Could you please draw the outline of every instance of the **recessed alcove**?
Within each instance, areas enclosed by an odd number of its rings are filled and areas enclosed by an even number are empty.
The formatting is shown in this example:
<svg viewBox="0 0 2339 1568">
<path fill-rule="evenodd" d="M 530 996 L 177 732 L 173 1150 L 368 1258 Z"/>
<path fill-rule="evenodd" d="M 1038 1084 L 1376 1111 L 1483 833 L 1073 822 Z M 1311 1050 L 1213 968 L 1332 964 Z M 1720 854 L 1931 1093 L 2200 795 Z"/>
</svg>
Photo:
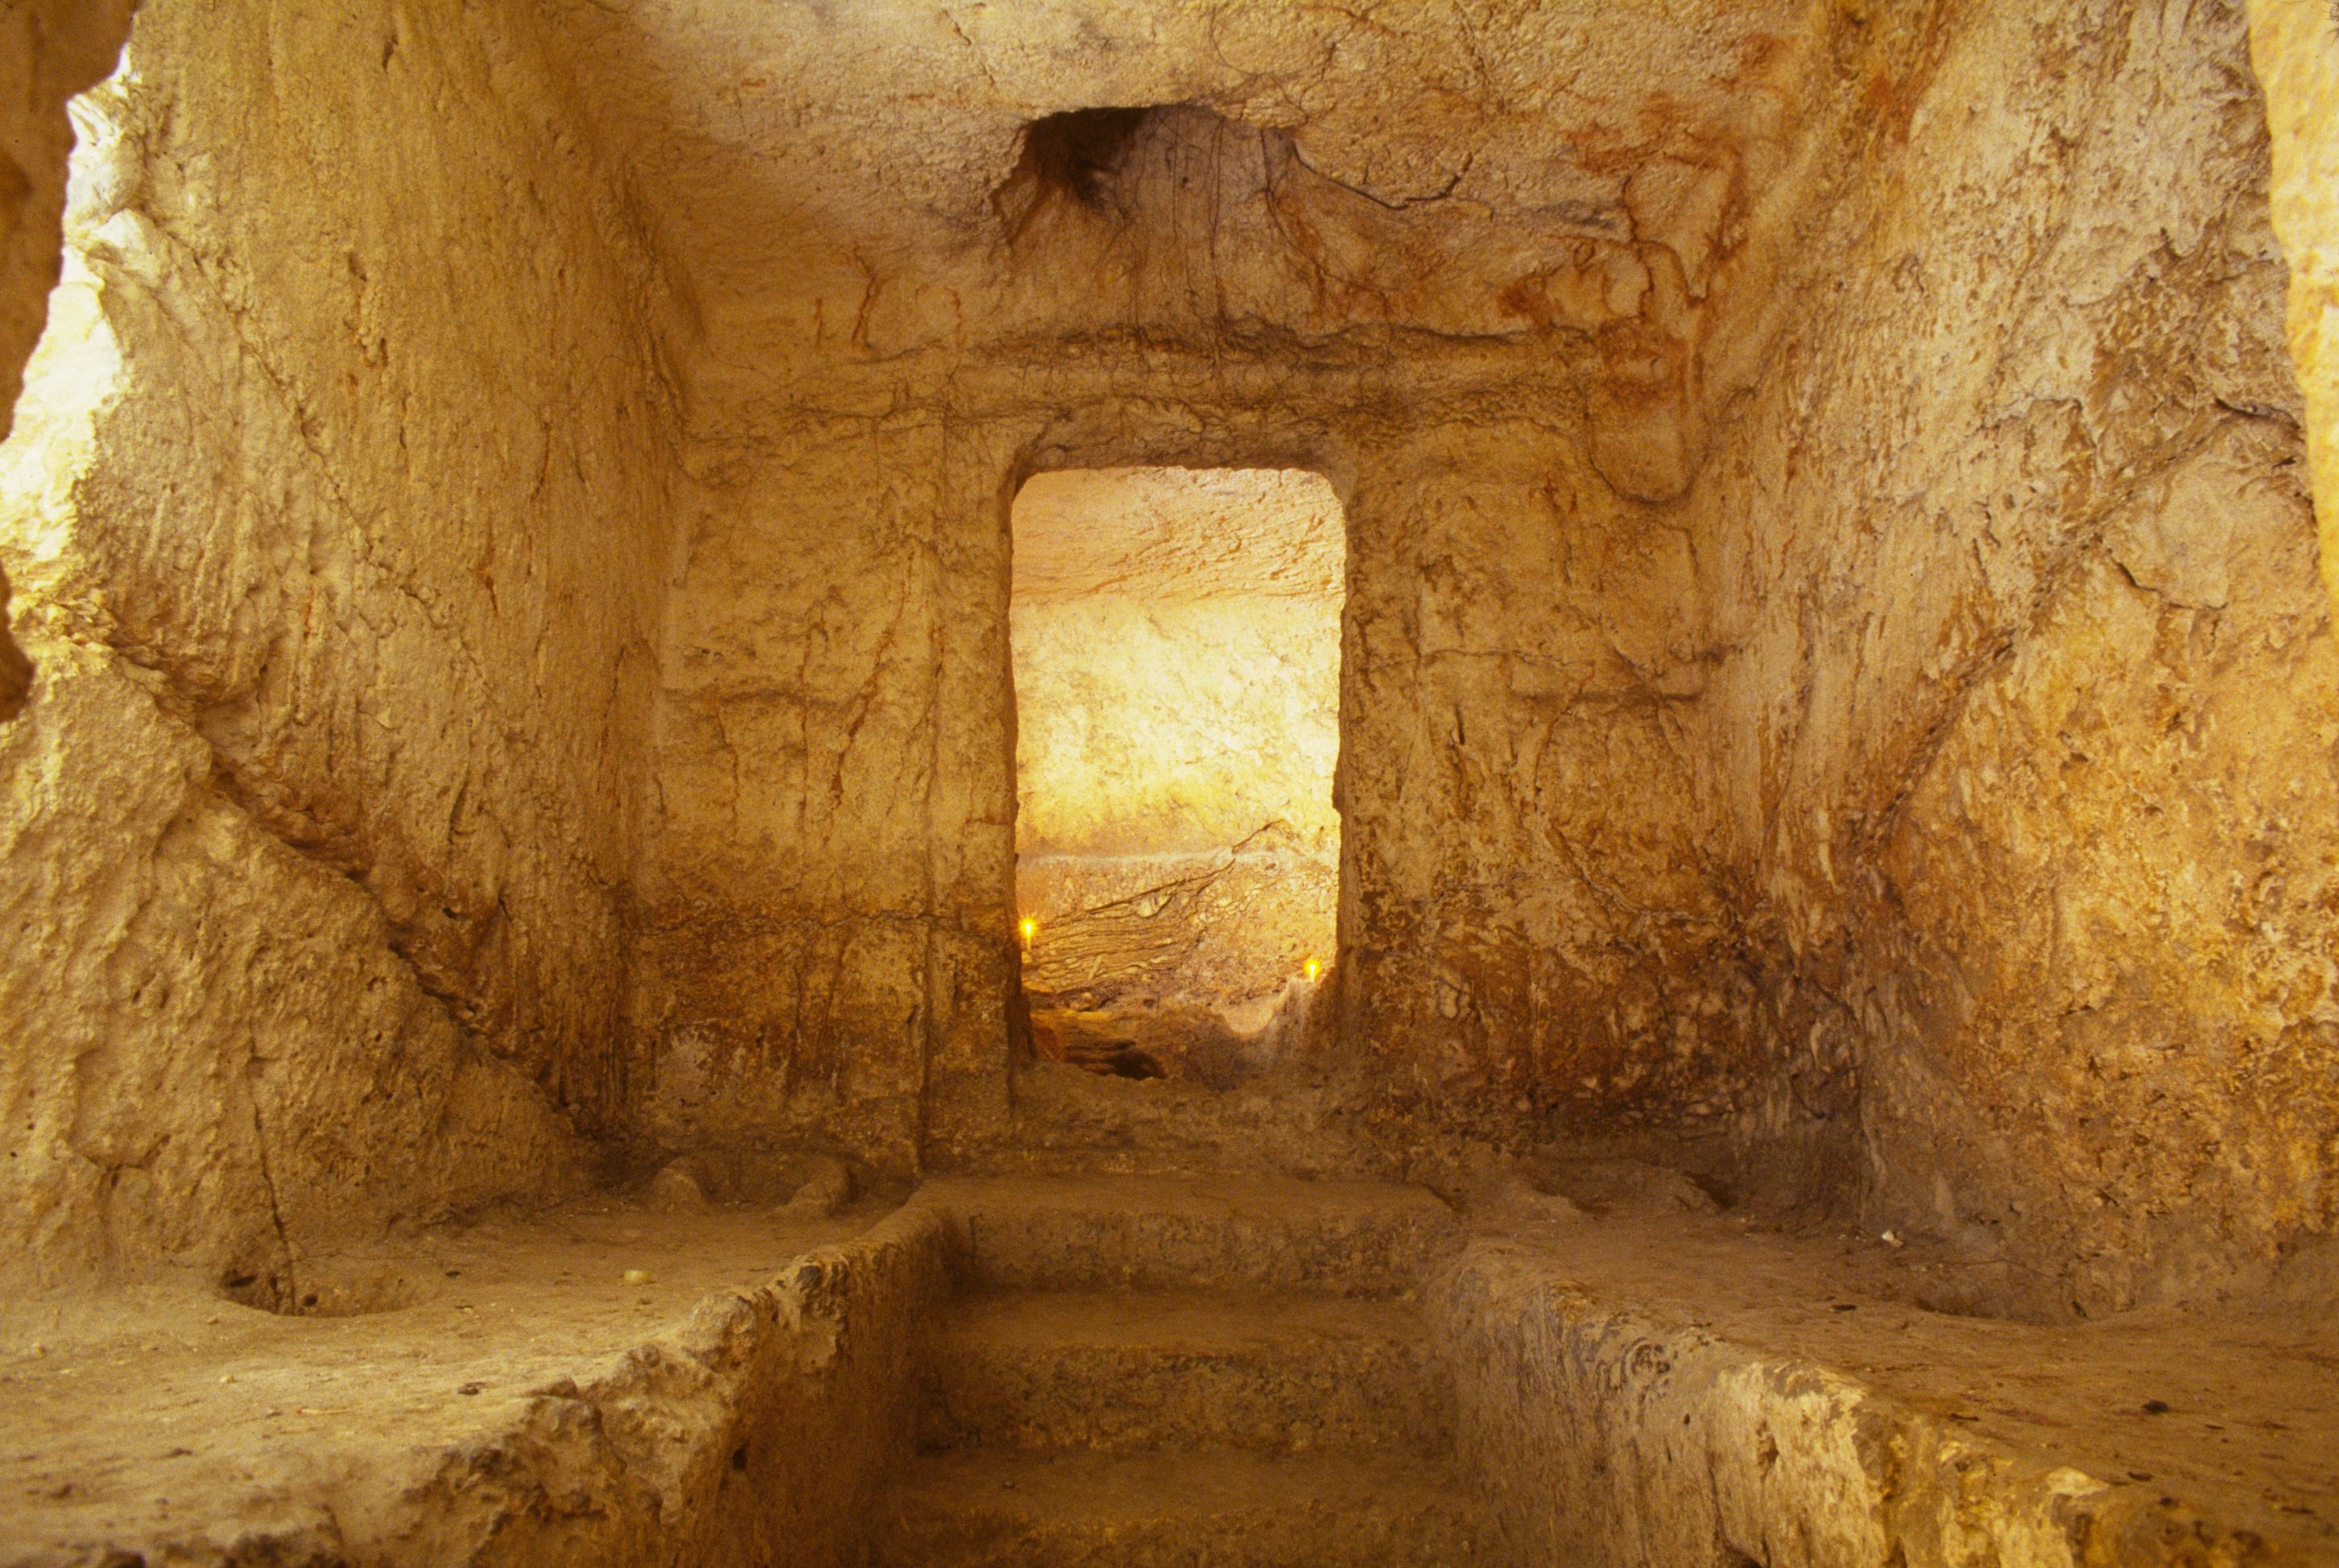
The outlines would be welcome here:
<svg viewBox="0 0 2339 1568">
<path fill-rule="evenodd" d="M 1334 804 L 1345 552 L 1342 507 L 1328 480 L 1304 470 L 1130 468 L 1043 472 L 1024 484 L 1014 505 L 1011 630 L 1018 734 L 1017 904 L 1034 1048 L 1040 1055 L 1123 1077 L 1186 1079 L 1222 1088 L 1308 1049 L 1312 1004 L 1335 956 L 1340 823 Z"/>
</svg>

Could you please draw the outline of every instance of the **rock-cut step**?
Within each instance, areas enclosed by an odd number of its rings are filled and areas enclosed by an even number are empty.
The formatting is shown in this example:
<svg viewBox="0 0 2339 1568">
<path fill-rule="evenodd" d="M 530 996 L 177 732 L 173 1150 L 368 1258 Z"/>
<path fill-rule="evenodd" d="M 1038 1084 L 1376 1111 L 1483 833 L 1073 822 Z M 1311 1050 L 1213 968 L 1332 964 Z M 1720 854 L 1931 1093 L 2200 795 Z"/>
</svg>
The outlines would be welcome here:
<svg viewBox="0 0 2339 1568">
<path fill-rule="evenodd" d="M 1446 1464 L 1406 1455 L 1277 1455 L 1217 1450 L 1119 1455 L 972 1449 L 920 1458 L 877 1505 L 876 1562 L 893 1568 L 1463 1568 L 1490 1556 L 1482 1512 Z"/>
<path fill-rule="evenodd" d="M 1281 1450 L 1389 1448 L 1433 1455 L 1451 1447 L 1452 1395 L 1418 1314 L 1408 1302 L 1248 1292 L 1159 1295 L 1081 1291 L 972 1296 L 934 1332 L 919 1436 L 927 1450 L 980 1445 L 1121 1453 L 1167 1447 Z"/>
<path fill-rule="evenodd" d="M 1420 1188 L 1386 1184 L 1279 1178 L 1031 1178 L 953 1179 L 929 1184 L 930 1199 L 960 1215 L 964 1225 L 970 1284 L 987 1288 L 1189 1290 L 1260 1288 L 1351 1297 L 1396 1296 L 1416 1283 L 1430 1264 L 1458 1244 L 1453 1214 L 1436 1197 Z"/>
</svg>

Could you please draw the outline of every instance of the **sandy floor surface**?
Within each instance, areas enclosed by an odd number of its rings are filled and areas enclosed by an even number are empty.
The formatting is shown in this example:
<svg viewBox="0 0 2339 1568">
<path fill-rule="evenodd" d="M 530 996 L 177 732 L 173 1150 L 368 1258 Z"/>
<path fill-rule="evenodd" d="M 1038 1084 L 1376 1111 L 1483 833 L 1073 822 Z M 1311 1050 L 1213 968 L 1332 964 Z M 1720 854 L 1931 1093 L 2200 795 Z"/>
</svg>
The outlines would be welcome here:
<svg viewBox="0 0 2339 1568">
<path fill-rule="evenodd" d="M 759 1212 L 660 1213 L 605 1199 L 544 1215 L 498 1218 L 337 1262 L 317 1274 L 321 1300 L 390 1306 L 352 1316 L 280 1316 L 202 1295 L 156 1288 L 105 1297 L 8 1302 L 0 1314 L 0 1563 L 42 1562 L 40 1544 L 110 1533 L 154 1540 L 191 1529 L 218 1541 L 245 1528 L 357 1509 L 430 1473 L 449 1448 L 489 1440 L 508 1426 L 530 1393 L 673 1330 L 709 1294 L 770 1280 L 804 1250 L 860 1233 L 893 1206 L 867 1200 L 828 1220 Z"/>
<path fill-rule="evenodd" d="M 830 1220 L 737 1210 L 672 1215 L 605 1199 L 545 1216 L 494 1218 L 315 1270 L 320 1304 L 376 1308 L 341 1316 L 278 1316 L 190 1290 L 6 1302 L 0 1317 L 0 1563 L 50 1562 L 40 1543 L 122 1535 L 231 1537 L 241 1528 L 359 1514 L 439 1469 L 450 1451 L 498 1440 L 532 1394 L 673 1331 L 704 1297 L 773 1279 L 804 1249 L 862 1233 L 893 1205 L 866 1199 Z M 1979 1434 L 2117 1483 L 2163 1491 L 2215 1516 L 2339 1559 L 2339 1315 L 2317 1305 L 2201 1304 L 2053 1327 L 1936 1311 L 1945 1264 L 1860 1238 L 1788 1234 L 1730 1214 L 1617 1213 L 1500 1225 L 1602 1301 L 1829 1367 Z"/>
<path fill-rule="evenodd" d="M 2208 1515 L 2339 1562 L 2339 1313 L 2326 1305 L 2216 1302 L 2138 1310 L 2089 1322 L 2047 1326 L 1930 1310 L 1912 1303 L 1956 1297 L 1958 1263 L 1864 1236 L 1786 1234 L 1731 1215 L 1615 1215 L 1503 1228 L 1548 1257 L 1553 1271 L 1606 1302 L 1707 1330 L 1751 1348 L 1812 1362 L 1979 1435 L 2109 1481 L 2173 1496 Z"/>
</svg>

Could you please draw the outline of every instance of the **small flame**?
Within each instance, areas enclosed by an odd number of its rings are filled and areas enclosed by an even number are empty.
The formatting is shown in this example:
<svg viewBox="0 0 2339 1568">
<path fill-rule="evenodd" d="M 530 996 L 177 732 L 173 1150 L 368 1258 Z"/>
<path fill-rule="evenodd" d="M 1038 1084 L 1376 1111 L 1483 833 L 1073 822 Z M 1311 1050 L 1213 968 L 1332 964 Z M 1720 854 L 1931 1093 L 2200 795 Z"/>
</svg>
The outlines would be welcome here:
<svg viewBox="0 0 2339 1568">
<path fill-rule="evenodd" d="M 1321 971 L 1321 964 L 1318 960 L 1312 957 L 1306 961 L 1305 967 L 1306 978 L 1310 984 L 1316 983 Z"/>
<path fill-rule="evenodd" d="M 1024 951 L 1028 954 L 1036 932 L 1036 920 L 1030 918 L 1023 918 L 1020 923 L 1020 930 L 1021 944 Z"/>
</svg>

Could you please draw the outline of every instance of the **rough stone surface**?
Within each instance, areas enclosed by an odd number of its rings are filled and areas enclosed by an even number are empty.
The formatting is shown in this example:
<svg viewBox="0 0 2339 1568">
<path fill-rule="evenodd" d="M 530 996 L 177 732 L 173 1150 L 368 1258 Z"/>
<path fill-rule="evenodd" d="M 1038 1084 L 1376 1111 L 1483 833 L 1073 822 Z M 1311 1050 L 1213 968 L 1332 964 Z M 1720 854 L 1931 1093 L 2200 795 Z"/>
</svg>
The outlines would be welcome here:
<svg viewBox="0 0 2339 1568">
<path fill-rule="evenodd" d="M 25 1568 L 140 1561 L 208 1568 L 365 1563 L 500 1565 L 753 1563 L 820 1568 L 854 1561 L 869 1500 L 908 1455 L 920 1326 L 949 1291 L 947 1228 L 919 1210 L 776 1225 L 768 1215 L 657 1216 L 602 1206 L 408 1239 L 367 1261 L 406 1292 L 360 1316 L 276 1317 L 216 1303 L 120 1300 L 63 1334 L 15 1302 L 0 1326 L 0 1364 L 15 1436 L 0 1499 L 0 1563 Z M 83 1401 L 113 1399 L 115 1419 L 90 1423 Z"/>
<path fill-rule="evenodd" d="M 212 784 L 255 824 L 370 894 L 420 984 L 481 1042 L 654 1166 L 686 1149 L 775 1158 L 808 1136 L 889 1169 L 998 1157 L 1033 1094 L 1017 1088 L 1010 500 L 1030 473 L 1125 463 L 1289 464 L 1328 475 L 1347 508 L 1338 938 L 1324 1018 L 1359 1071 L 1351 1126 L 1402 1154 L 1428 1136 L 1683 1138 L 1706 1169 L 1809 1171 L 1874 1216 L 2067 1268 L 2024 1309 L 2094 1308 L 2263 1264 L 2331 1228 L 2330 1023 L 2320 1015 L 2326 630 L 2303 593 L 2298 400 L 2273 321 L 2283 273 L 2261 211 L 2268 151 L 2234 5 L 2184 17 L 2069 3 L 2054 9 L 1627 11 L 1593 29 L 1560 6 L 1524 10 L 1495 44 L 1461 13 L 1397 6 L 1378 20 L 1202 9 L 1100 49 L 1134 23 L 1059 5 L 995 34 L 923 11 L 548 6 L 554 56 L 517 13 L 460 47 L 364 11 L 205 43 L 166 5 L 93 152 L 41 462 L 10 564 L 35 590 L 39 634 L 122 652 L 216 757 Z M 500 130 L 378 181 L 277 178 L 293 154 L 363 170 L 395 102 L 442 94 Z M 297 69 L 313 133 L 238 134 L 256 84 Z M 450 270 L 415 212 L 493 245 Z M 494 388 L 494 439 L 445 387 Z"/>
<path fill-rule="evenodd" d="M 1328 1296 L 1386 1297 L 1405 1289 L 1459 1241 L 1454 1216 L 1445 1204 L 1425 1189 L 1368 1182 L 1251 1178 L 1195 1178 L 1134 1177 L 958 1178 L 927 1183 L 925 1198 L 962 1218 L 962 1269 L 971 1282 L 995 1288 L 1256 1289 L 1303 1290 Z"/>
<path fill-rule="evenodd" d="M 686 1155 L 668 1162 L 654 1175 L 646 1192 L 646 1201 L 653 1208 L 673 1213 L 687 1213 L 704 1210 L 708 1206 L 707 1178 L 703 1163 Z"/>
<path fill-rule="evenodd" d="M 2267 221 L 2268 141 L 2238 4 L 1670 6 L 1324 10 L 1200 5 L 1161 18 L 1065 3 L 962 15 L 904 4 L 854 13 L 649 0 L 624 14 L 556 5 L 610 142 L 637 173 L 706 332 L 688 363 L 686 536 L 661 680 L 627 1021 L 640 1136 L 664 1149 L 830 1139 L 892 1169 L 1014 1159 L 1056 1091 L 1017 1064 L 1010 503 L 1033 472 L 1141 464 L 1304 467 L 1328 476 L 1347 509 L 1337 953 L 1326 1008 L 1347 1060 L 1345 1128 L 1397 1165 L 1440 1139 L 1658 1144 L 1733 1189 L 1845 1206 L 2024 1266 L 2023 1313 L 2090 1312 L 2266 1267 L 2333 1229 L 2331 641 L 2314 583 L 2299 393 L 2279 323 L 2285 271 Z"/>
<path fill-rule="evenodd" d="M 629 1188 L 681 1157 L 703 1201 L 781 1205 L 821 1159 L 881 1182 L 941 1169 L 1253 1167 L 1434 1174 L 1524 1224 L 1576 1224 L 1614 1198 L 1512 1154 L 1604 1150 L 1687 1232 L 1725 1199 L 1887 1231 L 1928 1294 L 2039 1356 L 2117 1313 L 2329 1289 L 2339 1225 L 2339 686 L 2308 475 L 2328 460 L 2327 16 L 2296 0 L 1648 0 L 1287 6 L 780 0 L 151 0 L 121 77 L 84 100 L 67 268 L 5 459 L 0 548 L 39 682 L 0 736 L 0 1269 L 48 1284 L 189 1266 L 194 1285 L 273 1306 L 344 1301 L 337 1249 L 435 1217 L 572 1190 L 597 1153 Z M 1061 830 L 1018 794 L 1015 498 L 1035 475 L 1134 467 L 1310 471 L 1346 514 L 1337 713 L 1335 951 L 1294 1058 L 1259 1074 L 1123 1081 L 1045 1060 L 1016 941 L 1018 853 Z M 1464 1424 L 1536 1541 L 1669 1562 L 2245 1555 L 2241 1524 L 2191 1524 L 2048 1454 L 1904 1417 L 1789 1356 L 1749 1356 L 1555 1287 L 1548 1260 L 1480 1247 L 1448 1307 L 1478 1366 Z M 1368 1190 L 1101 1197 L 1005 1182 L 994 1217 L 947 1220 L 969 1276 L 1012 1287 L 1388 1289 L 1452 1235 Z M 5 17 L 8 230 L 0 311 L 27 321 L 53 179 L 78 16 L 15 5 Z M 597 1516 L 642 1553 L 641 1510 L 721 1491 L 716 1445 L 657 1445 L 658 1402 L 707 1386 L 660 1365 L 631 1443 L 683 1468 Z"/>
<path fill-rule="evenodd" d="M 1466 1244 L 1446 1208 L 1418 1189 L 1277 1181 L 936 1182 L 900 1211 L 778 1221 L 761 1209 L 673 1217 L 603 1200 L 542 1217 L 503 1218 L 335 1258 L 331 1292 L 289 1317 L 190 1297 L 117 1292 L 62 1319 L 53 1298 L 0 1302 L 0 1388 L 15 1423 L 0 1466 L 0 1563 L 44 1568 L 139 1552 L 156 1563 L 850 1563 L 903 1538 L 941 1559 L 1115 1561 L 1387 1561 L 1390 1540 L 1419 1541 L 1408 1562 L 1663 1564 L 1943 1563 L 2137 1564 L 2327 1563 L 2339 1538 L 2331 1317 L 2306 1301 L 2147 1310 L 2084 1326 L 2036 1326 L 1959 1316 L 1944 1298 L 1970 1266 L 1866 1238 L 1807 1238 L 1684 1208 L 1686 1195 L 1620 1161 L 1538 1170 L 1580 1200 L 1564 1211 L 1475 1213 Z"/>
<path fill-rule="evenodd" d="M 887 1504 L 873 1533 L 873 1561 L 889 1568 L 1164 1568 L 1204 1561 L 1237 1568 L 1366 1568 L 1396 1561 L 1435 1568 L 1491 1563 L 1481 1523 L 1446 1470 L 1409 1456 L 1363 1459 L 1345 1455 L 1277 1459 L 1207 1451 L 1111 1459 L 1088 1455 L 950 1455 L 920 1461 Z"/>
<path fill-rule="evenodd" d="M 843 1207 L 852 1198 L 853 1187 L 850 1169 L 832 1157 L 814 1159 L 808 1173 L 795 1188 L 784 1208 L 785 1213 L 804 1216 L 830 1216 Z"/>
<path fill-rule="evenodd" d="M 1432 1302 L 1460 1372 L 1463 1450 L 1483 1467 L 1515 1560 L 1607 1565 L 1758 1562 L 1790 1568 L 1889 1563 L 2063 1564 L 2316 1561 L 2318 1549 L 2284 1528 L 2279 1538 L 2206 1515 L 2129 1476 L 2101 1477 L 1966 1433 L 1959 1423 L 1897 1406 L 1843 1373 L 1792 1356 L 1749 1352 L 1694 1325 L 1663 1321 L 1573 1287 L 1563 1269 L 1496 1241 L 1475 1244 Z"/>
<path fill-rule="evenodd" d="M 668 394 L 656 360 L 657 276 L 619 187 L 600 174 L 560 72 L 526 17 L 457 22 L 458 7 L 161 5 L 142 12 L 123 74 L 83 102 L 70 263 L 11 443 L 0 543 L 43 673 L 28 715 L 5 731 L 6 950 L 0 953 L 8 1266 L 49 1270 L 178 1259 L 233 1277 L 282 1278 L 323 1227 L 367 1229 L 503 1197 L 545 1198 L 575 1186 L 584 1157 L 568 1120 L 605 1126 L 623 1075 L 612 1044 L 623 901 L 666 556 Z"/>
<path fill-rule="evenodd" d="M 198 735 L 160 710 L 152 681 L 111 650 L 36 637 L 41 676 L 32 709 L 0 733 L 0 764 L 11 784 L 0 801 L 0 918 L 17 937 L 0 962 L 0 1002 L 9 1050 L 0 1064 L 6 1271 L 54 1285 L 99 1269 L 133 1275 L 163 1260 L 199 1267 L 239 1298 L 272 1306 L 303 1293 L 312 1252 L 402 1224 L 429 1221 L 514 1194 L 555 1194 L 578 1181 L 577 1140 L 526 1080 L 479 1048 L 398 956 L 380 909 L 347 883 L 264 833 L 212 787 L 212 754 Z"/>
<path fill-rule="evenodd" d="M 1505 1334 L 1446 1341 L 1465 1365 L 1489 1352 L 1497 1363 L 1465 1376 L 1465 1427 L 1493 1418 L 1469 1443 L 1522 1511 L 1505 1514 L 1532 1540 L 1555 1525 L 1629 1561 L 1636 1543 L 1706 1562 L 1700 1493 L 1729 1499 L 1763 1469 L 1762 1425 L 1786 1424 L 1779 1444 L 1851 1435 L 1864 1478 L 1831 1458 L 1791 1475 L 1783 1458 L 1769 1466 L 1758 1521 L 1732 1518 L 1732 1549 L 1793 1559 L 1798 1535 L 1831 1536 L 1861 1562 L 1881 1530 L 1915 1562 L 2026 1561 L 2012 1526 L 2044 1503 L 2071 1526 L 2068 1550 L 2114 1561 L 2328 1561 L 2339 1548 L 2339 1498 L 2325 1455 L 2339 1440 L 2331 1359 L 2339 1327 L 2312 1293 L 2137 1309 L 2085 1323 L 2019 1324 L 1973 1313 L 1993 1292 L 1989 1270 L 1939 1242 L 1779 1228 L 1741 1213 L 1686 1214 L 1673 1197 L 1617 1185 L 1618 1168 L 1552 1169 L 1584 1203 L 1569 1219 L 1479 1210 L 1461 1272 L 1426 1293 L 1431 1316 L 1452 1330 L 1453 1280 L 1468 1277 Z M 1535 1366 L 1521 1385 L 1498 1365 L 1515 1356 Z M 1574 1469 L 1585 1455 L 1620 1456 L 1621 1467 Z M 1829 1391 L 1794 1415 L 1793 1389 Z M 1649 1494 L 1678 1500 L 1669 1513 L 1639 1503 Z"/>
<path fill-rule="evenodd" d="M 992 1445 L 1013 1448 L 1120 1453 L 1196 1446 L 1297 1453 L 1389 1446 L 1429 1455 L 1450 1445 L 1450 1395 L 1417 1311 L 1407 1303 L 1334 1299 L 1254 1291 L 1145 1295 L 1117 1291 L 1042 1291 L 1025 1294 L 980 1294 L 962 1299 L 931 1337 L 919 1430 L 921 1445 L 931 1450 Z"/>
<path fill-rule="evenodd" d="M 879 1564 L 1238 1564 L 1493 1563 L 1494 1524 L 1469 1477 L 1451 1464 L 1450 1375 L 1407 1297 L 1453 1228 L 1452 1216 L 1427 1192 L 1392 1186 L 1221 1178 L 1196 1183 L 1104 1178 L 1076 1181 L 935 1182 L 921 1194 L 957 1218 L 962 1294 L 942 1312 L 925 1347 L 919 1426 L 923 1456 L 887 1487 L 870 1514 L 872 1557 Z"/>
<path fill-rule="evenodd" d="M 1329 477 L 1348 514 L 1340 777 L 1342 886 L 1330 1021 L 1380 1070 L 1366 1111 L 1403 1142 L 1429 1123 L 1486 1130 L 1579 1116 L 1664 1128 L 1751 1073 L 1752 1011 L 1726 899 L 1702 871 L 1686 709 L 1702 680 L 1695 554 L 1684 531 L 1647 526 L 1617 497 L 1677 494 L 1703 436 L 1700 397 L 1742 384 L 1755 312 L 1730 307 L 1769 276 L 1771 185 L 1803 153 L 1795 104 L 1836 24 L 1789 5 L 1688 12 L 1521 7 L 1495 27 L 1466 10 L 1404 5 L 1377 18 L 1219 5 L 1155 18 L 1061 5 L 966 25 L 912 5 L 860 10 L 849 26 L 809 10 L 661 5 L 560 8 L 607 123 L 653 191 L 706 321 L 708 350 L 687 367 L 694 495 L 666 652 L 630 1014 L 646 1135 L 663 1148 L 834 1136 L 889 1165 L 993 1159 L 1011 1149 L 1014 803 L 1009 656 L 1011 498 L 1032 472 L 1110 466 L 1303 467 Z"/>
<path fill-rule="evenodd" d="M 1757 391 L 1734 414 L 1684 511 L 1701 531 L 1718 657 L 1702 704 L 1715 872 L 1736 894 L 1779 1074 L 1738 1121 L 1752 1140 L 1817 1120 L 1872 1227 L 1929 1232 L 2027 1271 L 2008 1309 L 2065 1316 L 2203 1289 L 2319 1245 L 2339 1221 L 2339 1019 L 2330 989 L 2339 882 L 2339 672 L 2314 561 L 2299 396 L 2282 340 L 2283 263 L 2267 220 L 2268 146 L 2240 7 L 2057 4 L 1876 16 L 1846 92 L 1873 104 L 1805 239 L 1815 265 L 1781 280 L 1799 310 Z"/>
</svg>

